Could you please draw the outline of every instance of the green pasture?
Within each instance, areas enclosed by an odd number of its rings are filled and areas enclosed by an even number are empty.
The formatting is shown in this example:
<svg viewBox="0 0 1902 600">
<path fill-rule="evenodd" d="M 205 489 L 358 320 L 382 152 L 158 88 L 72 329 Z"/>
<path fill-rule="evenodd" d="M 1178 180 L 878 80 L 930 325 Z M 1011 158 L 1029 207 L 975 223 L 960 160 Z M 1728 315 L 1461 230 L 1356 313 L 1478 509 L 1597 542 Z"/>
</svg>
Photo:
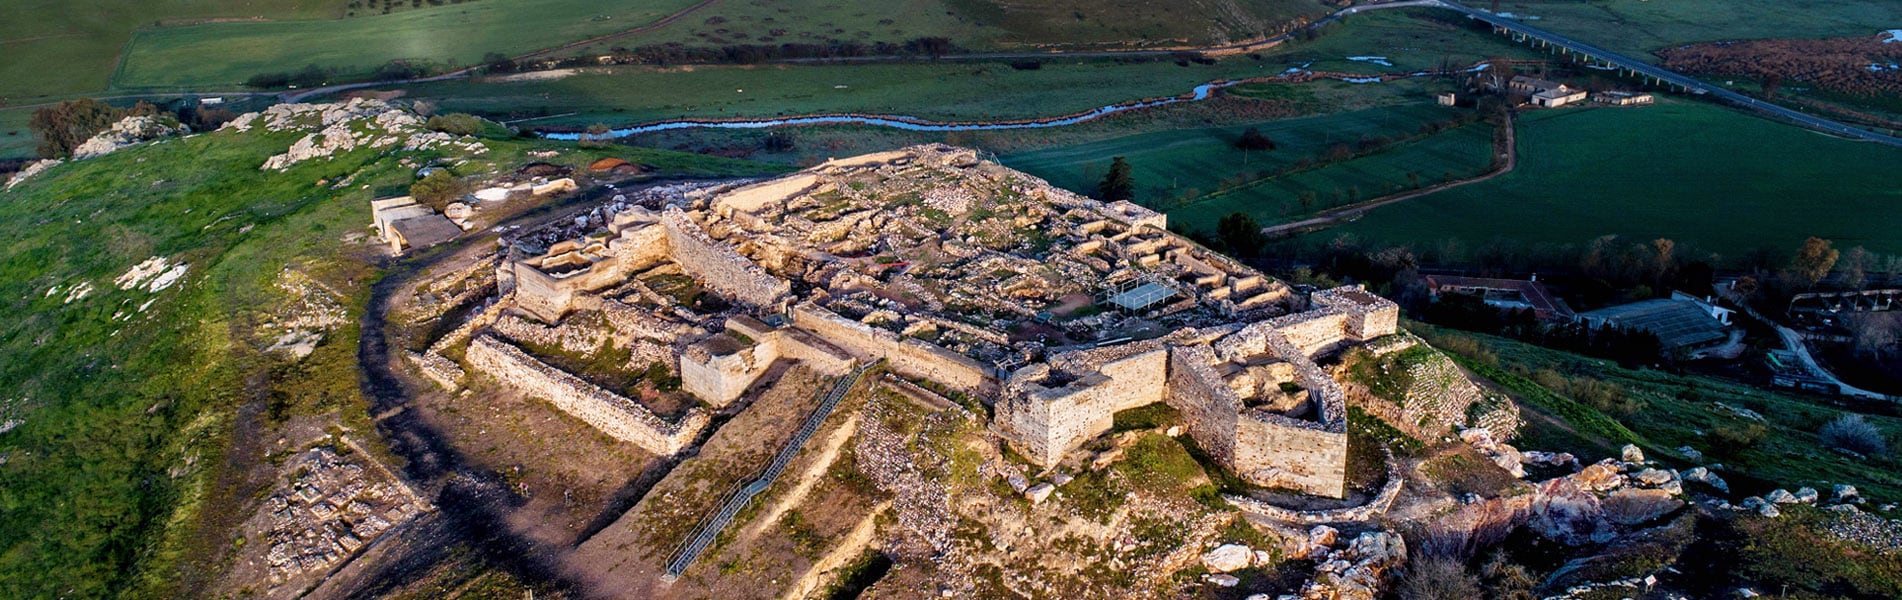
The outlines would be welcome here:
<svg viewBox="0 0 1902 600">
<path fill-rule="evenodd" d="M 1112 156 L 1125 156 L 1132 165 L 1140 202 L 1166 209 L 1175 225 L 1212 231 L 1217 220 L 1236 211 L 1247 213 L 1266 225 L 1341 204 L 1370 199 L 1412 187 L 1476 175 L 1487 169 L 1491 130 L 1483 124 L 1465 126 L 1346 161 L 1272 177 L 1264 177 L 1269 170 L 1293 167 L 1299 159 L 1317 160 L 1338 143 L 1352 147 L 1364 139 L 1382 136 L 1399 138 L 1416 133 L 1423 124 L 1455 117 L 1454 110 L 1420 102 L 1386 108 L 1295 118 L 1251 124 L 1155 132 L 1002 156 L 1003 163 L 1080 193 L 1093 194 Z M 1275 151 L 1245 153 L 1232 145 L 1247 127 L 1256 127 L 1279 145 Z M 1314 193 L 1311 206 L 1300 205 L 1302 192 Z"/>
<path fill-rule="evenodd" d="M 1237 212 L 1247 213 L 1263 224 L 1282 222 L 1325 209 L 1482 174 L 1490 166 L 1491 127 L 1481 122 L 1400 144 L 1372 154 L 1310 170 L 1267 179 L 1230 192 L 1196 198 L 1168 210 L 1172 224 L 1194 230 L 1213 231 L 1219 218 Z M 1299 203 L 1303 193 L 1314 193 L 1312 208 Z"/>
<path fill-rule="evenodd" d="M 1347 17 L 1320 30 L 1316 39 L 1291 41 L 1263 52 L 1271 60 L 1288 67 L 1305 65 L 1311 70 L 1356 73 L 1398 73 L 1447 68 L 1463 68 L 1494 58 L 1541 58 L 1546 56 L 1508 39 L 1465 26 L 1463 17 L 1449 10 L 1419 9 L 1392 9 L 1361 13 Z M 1365 60 L 1347 60 L 1351 57 L 1383 57 L 1392 67 Z"/>
<path fill-rule="evenodd" d="M 0 110 L 0 159 L 30 158 L 35 156 L 36 142 L 28 128 L 32 115 L 30 110 L 12 109 L 14 110 Z"/>
<path fill-rule="evenodd" d="M 1902 28 L 1902 12 L 1892 0 L 1594 0 L 1583 2 L 1504 2 L 1499 10 L 1537 18 L 1528 24 L 1639 58 L 1651 58 L 1650 51 L 1670 46 L 1696 42 L 1766 38 L 1807 38 L 1872 36 L 1885 29 Z M 1469 2 L 1470 6 L 1483 7 L 1485 2 Z"/>
<path fill-rule="evenodd" d="M 105 88 L 116 61 L 136 29 L 169 23 L 216 18 L 331 19 L 346 16 L 345 0 L 168 0 L 161 2 L 127 2 L 120 0 L 11 0 L 3 7 L 4 18 L 0 18 L 0 104 L 18 104 L 33 98 L 94 92 Z M 201 57 L 201 60 L 221 60 L 226 57 Z"/>
<path fill-rule="evenodd" d="M 407 86 L 409 97 L 430 99 L 446 109 L 501 118 L 564 115 L 524 122 L 528 125 L 628 124 L 680 118 L 750 118 L 829 113 L 863 113 L 910 116 L 935 120 L 1023 119 L 1068 114 L 1136 99 L 1187 94 L 1196 86 L 1215 80 L 1271 75 L 1281 70 L 1260 61 L 1237 57 L 1211 65 L 1179 66 L 1173 62 L 1118 63 L 1113 61 L 1076 59 L 1049 62 L 1037 70 L 1016 70 L 1006 64 L 986 62 L 890 63 L 852 65 L 640 67 L 632 66 L 592 69 L 560 79 L 523 81 L 494 79 L 449 81 Z"/>
<path fill-rule="evenodd" d="M 1008 166 L 1044 178 L 1055 186 L 1092 195 L 1113 156 L 1125 156 L 1130 162 L 1139 191 L 1138 201 L 1151 202 L 1184 195 L 1197 196 L 1212 192 L 1240 174 L 1290 166 L 1299 159 L 1317 157 L 1333 144 L 1344 143 L 1351 145 L 1366 137 L 1412 133 L 1425 123 L 1455 116 L 1454 110 L 1416 101 L 1412 104 L 1384 108 L 1217 127 L 1183 129 L 1140 134 L 1087 143 L 1005 155 L 1000 159 Z M 1243 152 L 1232 145 L 1248 127 L 1254 127 L 1279 145 L 1272 151 Z"/>
<path fill-rule="evenodd" d="M 755 0 L 747 2 L 721 2 L 700 10 L 690 18 L 642 35 L 618 38 L 578 48 L 572 54 L 586 56 L 635 47 L 675 44 L 702 47 L 766 44 L 901 43 L 922 37 L 945 37 L 963 49 L 994 50 L 1211 45 L 1275 34 L 1295 21 L 1316 18 L 1334 10 L 1319 0 L 1222 0 L 1184 4 L 1135 0 L 1008 2 L 993 0 L 906 0 L 845 4 L 830 0 Z"/>
<path fill-rule="evenodd" d="M 1838 247 L 1863 246 L 1878 253 L 1902 253 L 1902 178 L 1898 178 L 1902 149 L 1838 139 L 1719 107 L 1680 101 L 1667 101 L 1655 106 L 1631 109 L 1589 108 L 1530 112 L 1519 119 L 1517 170 L 1492 180 L 1377 209 L 1339 230 L 1383 243 L 1434 243 L 1451 239 L 1473 245 L 1499 240 L 1529 244 L 1583 244 L 1605 234 L 1633 240 L 1673 238 L 1679 245 L 1734 258 L 1761 248 L 1784 254 L 1810 236 L 1832 239 Z"/>
<path fill-rule="evenodd" d="M 125 89 L 170 89 L 179 87 L 236 86 L 257 73 L 294 71 L 311 64 L 359 76 L 388 61 L 400 59 L 463 67 L 478 62 L 486 52 L 516 54 L 644 25 L 691 5 L 693 0 L 642 0 L 605 3 L 587 0 L 480 0 L 425 9 L 343 19 L 222 23 L 151 29 L 138 32 L 129 46 L 126 59 L 113 80 L 114 87 Z"/>
</svg>

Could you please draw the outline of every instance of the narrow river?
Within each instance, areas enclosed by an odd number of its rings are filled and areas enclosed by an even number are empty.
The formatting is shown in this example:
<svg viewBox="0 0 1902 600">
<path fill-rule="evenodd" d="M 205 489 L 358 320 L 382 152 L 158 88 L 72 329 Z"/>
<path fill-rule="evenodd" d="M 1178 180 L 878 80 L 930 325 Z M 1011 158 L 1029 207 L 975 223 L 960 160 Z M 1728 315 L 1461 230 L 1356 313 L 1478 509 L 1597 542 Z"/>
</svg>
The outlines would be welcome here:
<svg viewBox="0 0 1902 600">
<path fill-rule="evenodd" d="M 887 127 L 910 131 L 937 132 L 1048 128 L 1079 124 L 1127 111 L 1204 100 L 1213 97 L 1216 91 L 1242 83 L 1305 81 L 1315 79 L 1332 79 L 1354 83 L 1375 83 L 1407 78 L 1440 75 L 1440 71 L 1424 71 L 1401 74 L 1359 76 L 1340 74 L 1319 74 L 1305 70 L 1305 65 L 1271 77 L 1236 80 L 1222 80 L 1198 85 L 1189 94 L 1103 106 L 1087 111 L 1058 117 L 1005 121 L 941 122 L 900 115 L 870 115 L 836 114 L 754 119 L 682 119 L 656 122 L 612 129 L 602 137 L 613 138 L 663 131 L 702 128 L 729 129 L 759 129 L 783 126 L 853 124 Z M 576 132 L 542 133 L 545 138 L 571 141 L 583 139 L 589 134 Z M 1459 72 L 1475 72 L 1487 68 L 1485 62 Z"/>
</svg>

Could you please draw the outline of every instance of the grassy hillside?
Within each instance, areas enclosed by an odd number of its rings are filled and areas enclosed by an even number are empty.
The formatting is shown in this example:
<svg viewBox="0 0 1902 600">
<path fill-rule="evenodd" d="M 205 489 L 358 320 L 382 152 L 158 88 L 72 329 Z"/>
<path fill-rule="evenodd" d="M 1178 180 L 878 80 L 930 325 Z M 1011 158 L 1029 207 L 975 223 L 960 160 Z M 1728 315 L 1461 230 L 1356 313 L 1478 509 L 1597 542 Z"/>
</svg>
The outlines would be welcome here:
<svg viewBox="0 0 1902 600">
<path fill-rule="evenodd" d="M 105 88 L 121 52 L 136 29 L 166 23 L 213 18 L 328 19 L 344 17 L 346 0 L 172 0 L 150 3 L 130 3 L 112 0 L 13 0 L 4 7 L 6 17 L 0 23 L 0 104 L 19 103 L 30 98 L 91 92 Z"/>
<path fill-rule="evenodd" d="M 644 0 L 604 3 L 588 0 L 543 0 L 535 2 L 481 0 L 429 9 L 336 20 L 292 21 L 261 23 L 217 23 L 139 31 L 112 83 L 118 88 L 168 88 L 178 86 L 236 86 L 253 74 L 293 70 L 307 64 L 361 73 L 395 58 L 461 66 L 476 63 L 487 52 L 515 54 L 643 25 L 693 4 L 690 0 Z"/>
<path fill-rule="evenodd" d="M 1873 36 L 1880 30 L 1902 27 L 1902 14 L 1891 0 L 1676 0 L 1665 2 L 1638 0 L 1600 0 L 1588 2 L 1502 2 L 1499 11 L 1540 17 L 1533 25 L 1558 33 L 1574 36 L 1601 47 L 1648 59 L 1652 50 L 1693 42 L 1764 38 Z M 1480 2 L 1467 2 L 1472 6 L 1488 6 Z"/>
<path fill-rule="evenodd" d="M 1473 246 L 1496 239 L 1528 243 L 1583 244 L 1600 235 L 1617 234 L 1636 241 L 1666 237 L 1697 248 L 1733 257 L 1764 247 L 1783 254 L 1810 235 L 1833 239 L 1840 248 L 1859 245 L 1880 253 L 1902 252 L 1902 214 L 1894 210 L 1902 195 L 1893 165 L 1902 164 L 1902 149 L 1845 141 L 1713 106 L 1675 101 L 1638 109 L 1570 109 L 1528 113 L 1519 120 L 1519 168 L 1497 179 L 1382 208 L 1341 229 L 1372 241 L 1429 243 L 1453 238 Z"/>
<path fill-rule="evenodd" d="M 301 164 L 281 173 L 259 171 L 258 165 L 293 142 L 297 133 L 214 133 L 162 142 L 56 168 L 0 196 L 9 207 L 0 220 L 0 295 L 11 318 L 0 325 L 0 420 L 20 421 L 0 441 L 0 596 L 12 598 L 185 597 L 191 587 L 217 577 L 221 555 L 232 543 L 206 524 L 225 522 L 251 498 L 226 480 L 265 457 L 227 454 L 234 436 L 271 436 L 265 404 L 294 416 L 340 411 L 346 427 L 368 428 L 356 387 L 354 323 L 374 274 L 371 246 L 345 238 L 361 238 L 369 219 L 366 199 L 401 190 L 412 180 L 411 168 L 370 149 Z M 273 282 L 286 267 L 304 271 L 341 293 L 352 325 L 332 333 L 313 355 L 295 364 L 261 353 L 251 330 L 287 303 Z M 621 154 L 673 174 L 758 173 L 748 163 L 635 149 Z M 118 289 L 113 280 L 153 255 L 190 266 L 176 285 L 159 291 Z M 485 161 L 518 162 L 538 143 L 490 139 L 491 153 L 462 168 L 481 169 Z M 353 184 L 335 189 L 313 184 L 343 177 Z"/>
<path fill-rule="evenodd" d="M 1524 449 L 1576 452 L 1585 461 L 1609 455 L 1620 444 L 1618 427 L 1594 428 L 1592 422 L 1609 416 L 1634 434 L 1653 456 L 1687 465 L 1721 463 L 1729 467 L 1722 475 L 1740 495 L 1762 494 L 1776 487 L 1810 486 L 1826 490 L 1834 483 L 1849 483 L 1882 501 L 1902 500 L 1902 478 L 1896 477 L 1897 459 L 1892 455 L 1858 460 L 1823 448 L 1815 431 L 1846 411 L 1828 398 L 1771 391 L 1724 378 L 1620 367 L 1612 362 L 1543 348 L 1512 340 L 1413 323 L 1408 328 L 1453 355 L 1520 397 L 1522 407 L 1536 411 L 1517 445 Z M 1902 431 L 1902 419 L 1889 412 L 1865 417 L 1886 432 Z M 1574 415 L 1560 415 L 1549 400 L 1552 395 L 1573 402 Z M 1707 456 L 1704 460 L 1685 462 L 1674 449 L 1687 445 Z M 1764 420 L 1754 420 L 1724 406 L 1757 412 Z"/>
</svg>

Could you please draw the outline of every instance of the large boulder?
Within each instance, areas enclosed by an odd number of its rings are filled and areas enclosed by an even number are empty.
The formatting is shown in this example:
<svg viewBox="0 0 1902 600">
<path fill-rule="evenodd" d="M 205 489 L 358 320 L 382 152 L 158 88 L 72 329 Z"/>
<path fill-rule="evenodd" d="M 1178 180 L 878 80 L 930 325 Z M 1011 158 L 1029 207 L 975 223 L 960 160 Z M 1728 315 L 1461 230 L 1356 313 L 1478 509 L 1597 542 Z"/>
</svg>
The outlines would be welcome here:
<svg viewBox="0 0 1902 600">
<path fill-rule="evenodd" d="M 1219 573 L 1224 573 L 1247 568 L 1252 564 L 1253 552 L 1248 546 L 1239 544 L 1223 544 L 1203 554 L 1201 558 L 1202 563 L 1211 571 Z"/>
<path fill-rule="evenodd" d="M 1600 462 L 1586 467 L 1576 474 L 1568 478 L 1576 482 L 1579 487 L 1591 491 L 1605 491 L 1617 488 L 1623 485 L 1623 478 L 1614 466 Z"/>
<path fill-rule="evenodd" d="M 1532 516 L 1528 525 L 1544 537 L 1563 544 L 1575 546 L 1610 541 L 1616 534 L 1615 527 L 1605 520 L 1604 509 L 1598 497 L 1571 478 L 1556 478 L 1539 484 L 1532 506 Z"/>
<path fill-rule="evenodd" d="M 1621 449 L 1621 458 L 1623 462 L 1632 463 L 1641 463 L 1645 462 L 1645 455 L 1641 448 L 1633 444 L 1626 444 Z"/>
<path fill-rule="evenodd" d="M 1789 491 L 1779 488 L 1765 495 L 1763 499 L 1769 502 L 1777 504 L 1790 504 L 1799 502 L 1797 497 Z"/>
<path fill-rule="evenodd" d="M 1723 493 L 1729 493 L 1729 487 L 1723 479 L 1705 467 L 1695 467 L 1680 474 L 1681 480 L 1701 483 L 1712 487 Z"/>
<path fill-rule="evenodd" d="M 1859 490 L 1855 486 L 1846 484 L 1837 484 L 1833 486 L 1832 501 L 1842 503 L 1860 500 Z"/>
<path fill-rule="evenodd" d="M 1798 489 L 1793 495 L 1797 502 L 1812 504 L 1818 501 L 1819 497 L 1819 492 L 1814 488 L 1805 486 Z"/>
<path fill-rule="evenodd" d="M 1686 504 L 1665 490 L 1625 488 L 1612 493 L 1602 503 L 1607 518 L 1616 523 L 1629 526 L 1651 521 L 1677 510 Z"/>
</svg>

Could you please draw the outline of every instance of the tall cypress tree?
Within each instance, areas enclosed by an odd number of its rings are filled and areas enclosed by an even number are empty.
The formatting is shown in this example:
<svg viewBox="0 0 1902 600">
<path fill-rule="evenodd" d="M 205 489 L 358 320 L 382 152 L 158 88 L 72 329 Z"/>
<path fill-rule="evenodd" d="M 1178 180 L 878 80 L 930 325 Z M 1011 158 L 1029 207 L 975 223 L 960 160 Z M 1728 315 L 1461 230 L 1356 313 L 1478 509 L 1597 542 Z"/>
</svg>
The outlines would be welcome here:
<svg viewBox="0 0 1902 600">
<path fill-rule="evenodd" d="M 1113 160 L 1108 172 L 1099 186 L 1099 193 L 1104 201 L 1127 200 L 1133 199 L 1134 191 L 1134 184 L 1130 166 L 1123 156 L 1116 156 Z"/>
</svg>

